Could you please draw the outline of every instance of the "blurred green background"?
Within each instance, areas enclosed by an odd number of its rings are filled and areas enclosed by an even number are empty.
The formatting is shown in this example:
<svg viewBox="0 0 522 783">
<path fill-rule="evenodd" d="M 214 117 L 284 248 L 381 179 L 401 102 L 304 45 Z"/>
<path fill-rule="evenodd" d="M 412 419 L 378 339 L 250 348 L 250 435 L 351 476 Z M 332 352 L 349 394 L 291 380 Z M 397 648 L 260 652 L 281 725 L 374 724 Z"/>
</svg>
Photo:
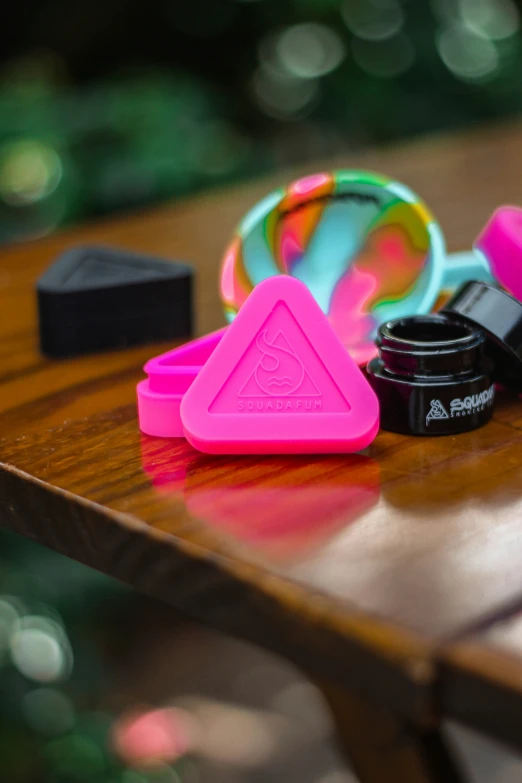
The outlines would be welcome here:
<svg viewBox="0 0 522 783">
<path fill-rule="evenodd" d="M 522 106 L 522 41 L 520 5 L 513 0 L 430 0 L 160 0 L 144 4 L 110 0 L 97 4 L 59 0 L 21 0 L 2 9 L 0 88 L 0 244 L 39 237 L 76 222 L 151 205 L 272 170 L 418 134 L 451 129 L 518 113 Z M 0 538 L 0 753 L 3 780 L 24 783 L 52 782 L 173 783 L 217 777 L 199 777 L 172 753 L 170 764 L 137 772 L 126 753 L 117 753 L 109 739 L 118 714 L 132 708 L 133 688 L 119 699 L 114 697 L 114 676 L 124 655 L 121 640 L 140 635 L 140 617 L 150 612 L 135 594 L 82 567 L 4 532 Z"/>
<path fill-rule="evenodd" d="M 22 0 L 3 9 L 0 115 L 0 242 L 44 235 L 63 225 L 174 198 L 280 167 L 421 133 L 459 127 L 520 111 L 522 104 L 520 81 L 522 46 L 519 4 L 513 0 L 280 0 L 159 0 L 146 5 L 110 0 L 97 4 L 59 0 Z"/>
</svg>

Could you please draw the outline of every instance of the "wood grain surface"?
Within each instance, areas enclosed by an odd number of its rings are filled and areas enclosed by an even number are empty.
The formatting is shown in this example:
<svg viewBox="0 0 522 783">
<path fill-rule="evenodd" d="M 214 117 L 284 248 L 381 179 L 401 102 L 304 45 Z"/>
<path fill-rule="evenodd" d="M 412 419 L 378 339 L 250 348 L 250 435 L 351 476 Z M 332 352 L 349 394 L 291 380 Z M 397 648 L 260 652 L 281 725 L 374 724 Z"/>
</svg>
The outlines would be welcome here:
<svg viewBox="0 0 522 783">
<path fill-rule="evenodd" d="M 522 463 L 522 405 L 508 394 L 501 399 L 492 422 L 483 429 L 454 437 L 416 439 L 383 432 L 363 454 L 343 457 L 209 457 L 196 453 L 184 442 L 144 437 L 137 428 L 134 388 L 146 359 L 170 347 L 165 344 L 65 361 L 46 360 L 38 353 L 34 281 L 61 250 L 80 242 L 103 242 L 191 262 L 197 267 L 197 321 L 200 334 L 223 324 L 216 283 L 219 257 L 240 215 L 272 186 L 321 167 L 316 165 L 227 191 L 216 192 L 146 214 L 75 230 L 33 243 L 1 250 L 0 264 L 0 523 L 137 587 L 210 624 L 280 652 L 304 668 L 362 690 L 408 715 L 425 715 L 432 696 L 433 654 L 448 637 L 496 619 L 506 605 L 522 601 L 522 538 L 520 534 Z M 522 124 L 423 141 L 335 161 L 336 166 L 370 168 L 402 179 L 425 199 L 442 223 L 450 249 L 467 249 L 491 211 L 500 203 L 522 201 Z"/>
</svg>

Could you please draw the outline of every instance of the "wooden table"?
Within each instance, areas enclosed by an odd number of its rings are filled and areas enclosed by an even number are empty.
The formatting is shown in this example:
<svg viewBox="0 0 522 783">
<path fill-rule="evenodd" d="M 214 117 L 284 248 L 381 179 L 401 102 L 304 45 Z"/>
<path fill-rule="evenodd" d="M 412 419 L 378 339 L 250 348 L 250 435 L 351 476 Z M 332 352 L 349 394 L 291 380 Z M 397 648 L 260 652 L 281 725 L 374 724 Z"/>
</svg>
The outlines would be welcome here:
<svg viewBox="0 0 522 783">
<path fill-rule="evenodd" d="M 60 251 L 76 242 L 105 242 L 193 262 L 198 270 L 197 301 L 198 332 L 204 333 L 224 323 L 215 286 L 219 256 L 240 215 L 271 186 L 289 178 L 285 176 L 205 196 L 144 215 L 104 223 L 1 251 L 0 262 L 0 523 L 130 584 L 208 624 L 261 645 L 291 660 L 321 687 L 337 721 L 340 738 L 362 782 L 421 783 L 462 780 L 457 766 L 437 730 L 441 708 L 464 719 L 462 682 L 472 656 L 458 655 L 459 645 L 481 646 L 481 634 L 522 603 L 522 537 L 520 533 L 522 464 L 522 406 L 507 394 L 501 399 L 492 422 L 483 429 L 454 437 L 415 439 L 383 432 L 363 454 L 341 457 L 208 457 L 192 451 L 185 442 L 141 436 L 136 422 L 135 389 L 145 359 L 168 348 L 165 344 L 67 361 L 47 361 L 38 352 L 33 282 Z M 431 205 L 444 227 L 450 249 L 465 249 L 498 203 L 522 201 L 522 124 L 513 125 L 444 138 L 423 140 L 334 162 L 339 165 L 378 169 L 408 183 Z M 518 677 L 517 699 L 521 696 L 522 660 L 514 657 L 505 690 Z"/>
</svg>

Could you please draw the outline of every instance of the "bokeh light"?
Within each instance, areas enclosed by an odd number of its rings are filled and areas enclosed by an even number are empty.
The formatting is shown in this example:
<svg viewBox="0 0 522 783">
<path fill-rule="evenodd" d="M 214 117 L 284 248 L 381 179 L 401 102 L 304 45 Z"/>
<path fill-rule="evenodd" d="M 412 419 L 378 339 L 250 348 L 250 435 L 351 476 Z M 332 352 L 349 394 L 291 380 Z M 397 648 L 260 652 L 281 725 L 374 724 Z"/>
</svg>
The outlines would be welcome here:
<svg viewBox="0 0 522 783">
<path fill-rule="evenodd" d="M 243 768 L 257 767 L 267 762 L 274 755 L 279 744 L 285 741 L 286 720 L 275 714 L 206 700 L 202 700 L 193 706 L 193 711 L 201 726 L 201 735 L 198 749 L 199 755 L 218 763 Z"/>
<path fill-rule="evenodd" d="M 312 79 L 304 80 L 278 73 L 264 66 L 260 66 L 256 71 L 252 79 L 251 88 L 254 99 L 264 113 L 276 119 L 285 120 L 298 119 L 311 112 L 319 94 L 319 84 Z"/>
<path fill-rule="evenodd" d="M 293 726 L 298 726 L 300 732 L 310 741 L 326 741 L 331 732 L 331 721 L 317 688 L 309 682 L 297 681 L 288 685 L 276 693 L 270 704 L 278 712 L 282 713 L 291 721 Z"/>
<path fill-rule="evenodd" d="M 279 120 L 290 120 L 299 119 L 310 113 L 317 103 L 320 93 L 320 84 L 319 79 L 338 68 L 346 56 L 346 45 L 334 29 L 324 24 L 310 22 L 292 25 L 270 33 L 263 38 L 258 48 L 259 67 L 255 71 L 251 80 L 251 95 L 263 113 Z"/>
<path fill-rule="evenodd" d="M 415 57 L 414 49 L 410 39 L 403 31 L 392 37 L 381 41 L 374 41 L 355 39 L 352 46 L 352 54 L 355 61 L 363 70 L 374 76 L 391 79 L 405 73 L 413 64 Z"/>
<path fill-rule="evenodd" d="M 19 617 L 16 605 L 8 596 L 0 596 L 0 662 L 4 659 L 8 651 L 11 637 L 13 629 Z"/>
<path fill-rule="evenodd" d="M 21 140 L 6 145 L 0 152 L 0 196 L 6 204 L 13 206 L 22 206 L 35 203 L 47 197 L 57 188 L 62 176 L 62 164 L 57 152 L 50 146 L 36 140 Z"/>
<path fill-rule="evenodd" d="M 48 683 L 65 679 L 69 674 L 72 667 L 73 657 L 71 648 L 64 630 L 57 622 L 49 618 L 37 615 L 29 615 L 18 620 L 10 641 L 11 654 L 13 662 L 20 672 L 28 678 L 39 682 Z"/>
<path fill-rule="evenodd" d="M 33 730 L 44 736 L 56 736 L 67 733 L 73 728 L 75 721 L 75 711 L 71 700 L 62 692 L 53 688 L 38 688 L 25 695 L 22 707 L 26 720 Z"/>
<path fill-rule="evenodd" d="M 461 18 L 464 24 L 478 32 L 494 40 L 500 40 L 508 38 L 516 34 L 520 28 L 520 12 L 513 0 L 459 0 Z"/>
<path fill-rule="evenodd" d="M 276 43 L 276 50 L 280 66 L 292 75 L 301 78 L 313 78 L 322 76 L 332 71 L 339 66 L 346 54 L 345 45 L 337 33 L 326 25 L 315 23 L 303 23 L 288 27 L 278 37 Z"/>
<path fill-rule="evenodd" d="M 370 41 L 381 41 L 396 35 L 404 24 L 404 12 L 397 0 L 367 0 L 360 2 L 353 0 L 344 0 L 341 9 L 342 18 L 351 32 L 359 38 Z"/>
<path fill-rule="evenodd" d="M 438 33 L 436 43 L 439 54 L 446 67 L 458 78 L 467 81 L 478 81 L 490 78 L 496 73 L 499 67 L 499 57 L 495 43 L 490 39 L 467 25 L 457 23 L 449 26 Z"/>
<path fill-rule="evenodd" d="M 129 765 L 145 762 L 174 761 L 191 751 L 198 744 L 199 728 L 194 717 L 186 710 L 171 708 L 165 708 L 139 712 L 132 712 L 122 715 L 113 725 L 111 733 L 113 747 L 120 757 Z"/>
</svg>

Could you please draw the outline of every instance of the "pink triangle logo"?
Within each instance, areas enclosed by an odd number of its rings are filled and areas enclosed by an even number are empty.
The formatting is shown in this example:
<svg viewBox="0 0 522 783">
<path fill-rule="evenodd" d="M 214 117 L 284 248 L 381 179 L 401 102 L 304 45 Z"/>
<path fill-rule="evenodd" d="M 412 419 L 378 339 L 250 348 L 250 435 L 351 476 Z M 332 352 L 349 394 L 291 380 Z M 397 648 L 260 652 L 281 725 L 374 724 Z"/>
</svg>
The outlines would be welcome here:
<svg viewBox="0 0 522 783">
<path fill-rule="evenodd" d="M 271 343 L 268 338 L 267 329 L 265 328 L 256 335 L 255 344 L 257 351 L 261 356 L 244 386 L 238 393 L 238 397 L 281 396 L 321 396 L 321 392 L 314 383 L 299 356 L 289 343 L 283 332 L 279 330 Z M 285 307 L 283 303 L 279 303 L 278 308 Z"/>
<path fill-rule="evenodd" d="M 377 432 L 379 415 L 377 398 L 360 370 L 342 345 L 325 316 L 304 284 L 290 276 L 277 276 L 265 280 L 255 288 L 221 341 L 183 398 L 181 414 L 185 436 L 197 448 L 208 453 L 319 453 L 356 451 L 369 444 Z"/>
<path fill-rule="evenodd" d="M 349 411 L 351 406 L 342 393 L 304 332 L 284 301 L 279 300 L 254 337 L 210 407 L 210 412 L 215 413 L 284 411 L 298 413 L 310 411 L 333 412 Z"/>
</svg>

